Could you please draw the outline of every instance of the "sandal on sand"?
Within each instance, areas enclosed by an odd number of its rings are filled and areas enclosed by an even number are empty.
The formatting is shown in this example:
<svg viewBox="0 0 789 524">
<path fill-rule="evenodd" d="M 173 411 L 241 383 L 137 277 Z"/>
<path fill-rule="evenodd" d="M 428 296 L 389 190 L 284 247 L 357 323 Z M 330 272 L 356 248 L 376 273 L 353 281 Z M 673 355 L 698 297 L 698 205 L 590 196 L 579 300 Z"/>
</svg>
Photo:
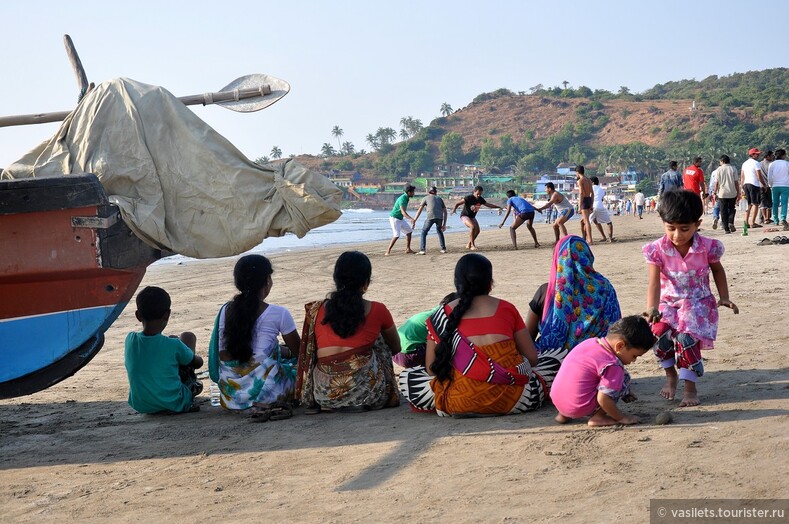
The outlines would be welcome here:
<svg viewBox="0 0 789 524">
<path fill-rule="evenodd" d="M 252 409 L 250 407 L 249 419 L 253 422 L 261 422 L 282 420 L 291 418 L 293 414 L 291 407 L 284 403 L 276 403 L 271 405 L 260 403 L 253 403 Z"/>
<path fill-rule="evenodd" d="M 772 240 L 768 238 L 763 238 L 762 240 L 757 243 L 757 245 L 762 246 L 766 245 L 770 245 L 774 244 L 773 240 Z"/>
<path fill-rule="evenodd" d="M 320 405 L 317 404 L 305 407 L 305 414 L 308 415 L 316 415 L 321 413 L 322 409 Z"/>
</svg>

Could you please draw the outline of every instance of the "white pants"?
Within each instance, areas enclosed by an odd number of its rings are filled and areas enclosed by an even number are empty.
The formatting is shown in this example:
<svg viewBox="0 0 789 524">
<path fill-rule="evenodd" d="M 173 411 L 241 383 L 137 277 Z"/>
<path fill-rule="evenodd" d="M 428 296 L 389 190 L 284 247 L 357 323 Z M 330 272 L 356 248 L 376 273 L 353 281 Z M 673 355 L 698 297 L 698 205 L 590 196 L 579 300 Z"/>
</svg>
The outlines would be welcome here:
<svg viewBox="0 0 789 524">
<path fill-rule="evenodd" d="M 603 206 L 599 206 L 594 208 L 590 216 L 590 221 L 596 221 L 600 224 L 606 224 L 611 223 L 610 215 L 607 209 Z"/>
<path fill-rule="evenodd" d="M 398 219 L 394 217 L 389 217 L 390 223 L 392 230 L 394 238 L 400 238 L 401 232 L 407 235 L 408 234 L 412 233 L 413 230 L 410 224 L 410 222 L 405 219 Z"/>
</svg>

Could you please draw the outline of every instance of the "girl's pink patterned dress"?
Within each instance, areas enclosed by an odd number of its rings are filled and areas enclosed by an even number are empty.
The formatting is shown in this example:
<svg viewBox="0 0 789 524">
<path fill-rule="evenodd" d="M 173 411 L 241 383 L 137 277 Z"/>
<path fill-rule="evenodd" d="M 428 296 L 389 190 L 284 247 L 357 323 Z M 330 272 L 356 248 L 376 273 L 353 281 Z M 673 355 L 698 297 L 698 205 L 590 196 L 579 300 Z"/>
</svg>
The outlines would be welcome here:
<svg viewBox="0 0 789 524">
<path fill-rule="evenodd" d="M 699 340 L 701 349 L 712 349 L 717 333 L 718 316 L 717 302 L 710 289 L 710 264 L 719 262 L 724 252 L 724 246 L 720 241 L 695 234 L 691 247 L 684 258 L 679 254 L 667 235 L 643 247 L 643 253 L 648 264 L 652 264 L 660 268 L 660 299 L 659 310 L 663 316 L 663 321 L 669 324 L 675 331 L 687 333 Z"/>
</svg>

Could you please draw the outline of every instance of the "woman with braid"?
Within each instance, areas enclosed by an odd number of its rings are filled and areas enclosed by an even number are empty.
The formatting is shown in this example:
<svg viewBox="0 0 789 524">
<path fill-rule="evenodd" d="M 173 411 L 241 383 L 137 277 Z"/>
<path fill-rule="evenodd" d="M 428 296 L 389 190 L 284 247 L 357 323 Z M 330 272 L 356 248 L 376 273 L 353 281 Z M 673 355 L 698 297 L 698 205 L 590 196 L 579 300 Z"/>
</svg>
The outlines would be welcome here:
<svg viewBox="0 0 789 524">
<path fill-rule="evenodd" d="M 401 372 L 399 381 L 401 390 L 416 411 L 435 411 L 441 416 L 465 417 L 517 413 L 538 407 L 531 399 L 534 389 L 544 390 L 545 385 L 531 367 L 538 364 L 537 353 L 520 314 L 512 304 L 489 295 L 493 285 L 492 265 L 488 259 L 478 254 L 467 254 L 459 259 L 455 269 L 454 282 L 458 298 L 440 307 L 427 321 L 428 335 L 426 354 L 426 368 L 419 367 Z"/>
<path fill-rule="evenodd" d="M 383 303 L 366 300 L 364 296 L 371 283 L 371 263 L 366 255 L 357 251 L 341 253 L 336 262 L 333 277 L 336 288 L 325 300 L 306 304 L 306 314 L 299 357 L 298 378 L 296 388 L 297 396 L 306 407 L 306 414 L 336 411 L 341 412 L 357 412 L 399 406 L 399 398 L 391 357 L 401 351 L 399 335 L 391 314 Z"/>
<path fill-rule="evenodd" d="M 220 403 L 226 409 L 245 412 L 260 421 L 288 418 L 291 412 L 296 376 L 294 356 L 300 345 L 300 338 L 292 316 L 286 308 L 265 302 L 273 287 L 271 262 L 262 255 L 247 255 L 239 259 L 234 268 L 234 281 L 239 293 L 219 311 L 209 347 L 209 374 L 219 385 L 221 393 Z M 280 345 L 278 340 L 281 335 L 287 345 Z"/>
</svg>

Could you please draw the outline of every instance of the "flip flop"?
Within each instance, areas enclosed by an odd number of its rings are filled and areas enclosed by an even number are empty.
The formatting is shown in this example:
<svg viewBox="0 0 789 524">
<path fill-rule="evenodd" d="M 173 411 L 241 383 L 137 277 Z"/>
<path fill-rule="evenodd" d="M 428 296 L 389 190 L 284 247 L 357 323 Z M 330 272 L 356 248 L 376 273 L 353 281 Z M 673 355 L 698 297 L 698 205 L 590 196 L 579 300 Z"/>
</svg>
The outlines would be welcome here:
<svg viewBox="0 0 789 524">
<path fill-rule="evenodd" d="M 779 236 L 781 237 L 776 237 L 773 239 L 773 243 L 775 244 L 777 239 L 779 244 L 789 244 L 789 238 L 784 236 Z"/>
<path fill-rule="evenodd" d="M 773 240 L 772 240 L 768 238 L 763 238 L 762 240 L 757 243 L 757 245 L 762 246 L 766 245 L 770 245 L 774 244 Z"/>
</svg>

